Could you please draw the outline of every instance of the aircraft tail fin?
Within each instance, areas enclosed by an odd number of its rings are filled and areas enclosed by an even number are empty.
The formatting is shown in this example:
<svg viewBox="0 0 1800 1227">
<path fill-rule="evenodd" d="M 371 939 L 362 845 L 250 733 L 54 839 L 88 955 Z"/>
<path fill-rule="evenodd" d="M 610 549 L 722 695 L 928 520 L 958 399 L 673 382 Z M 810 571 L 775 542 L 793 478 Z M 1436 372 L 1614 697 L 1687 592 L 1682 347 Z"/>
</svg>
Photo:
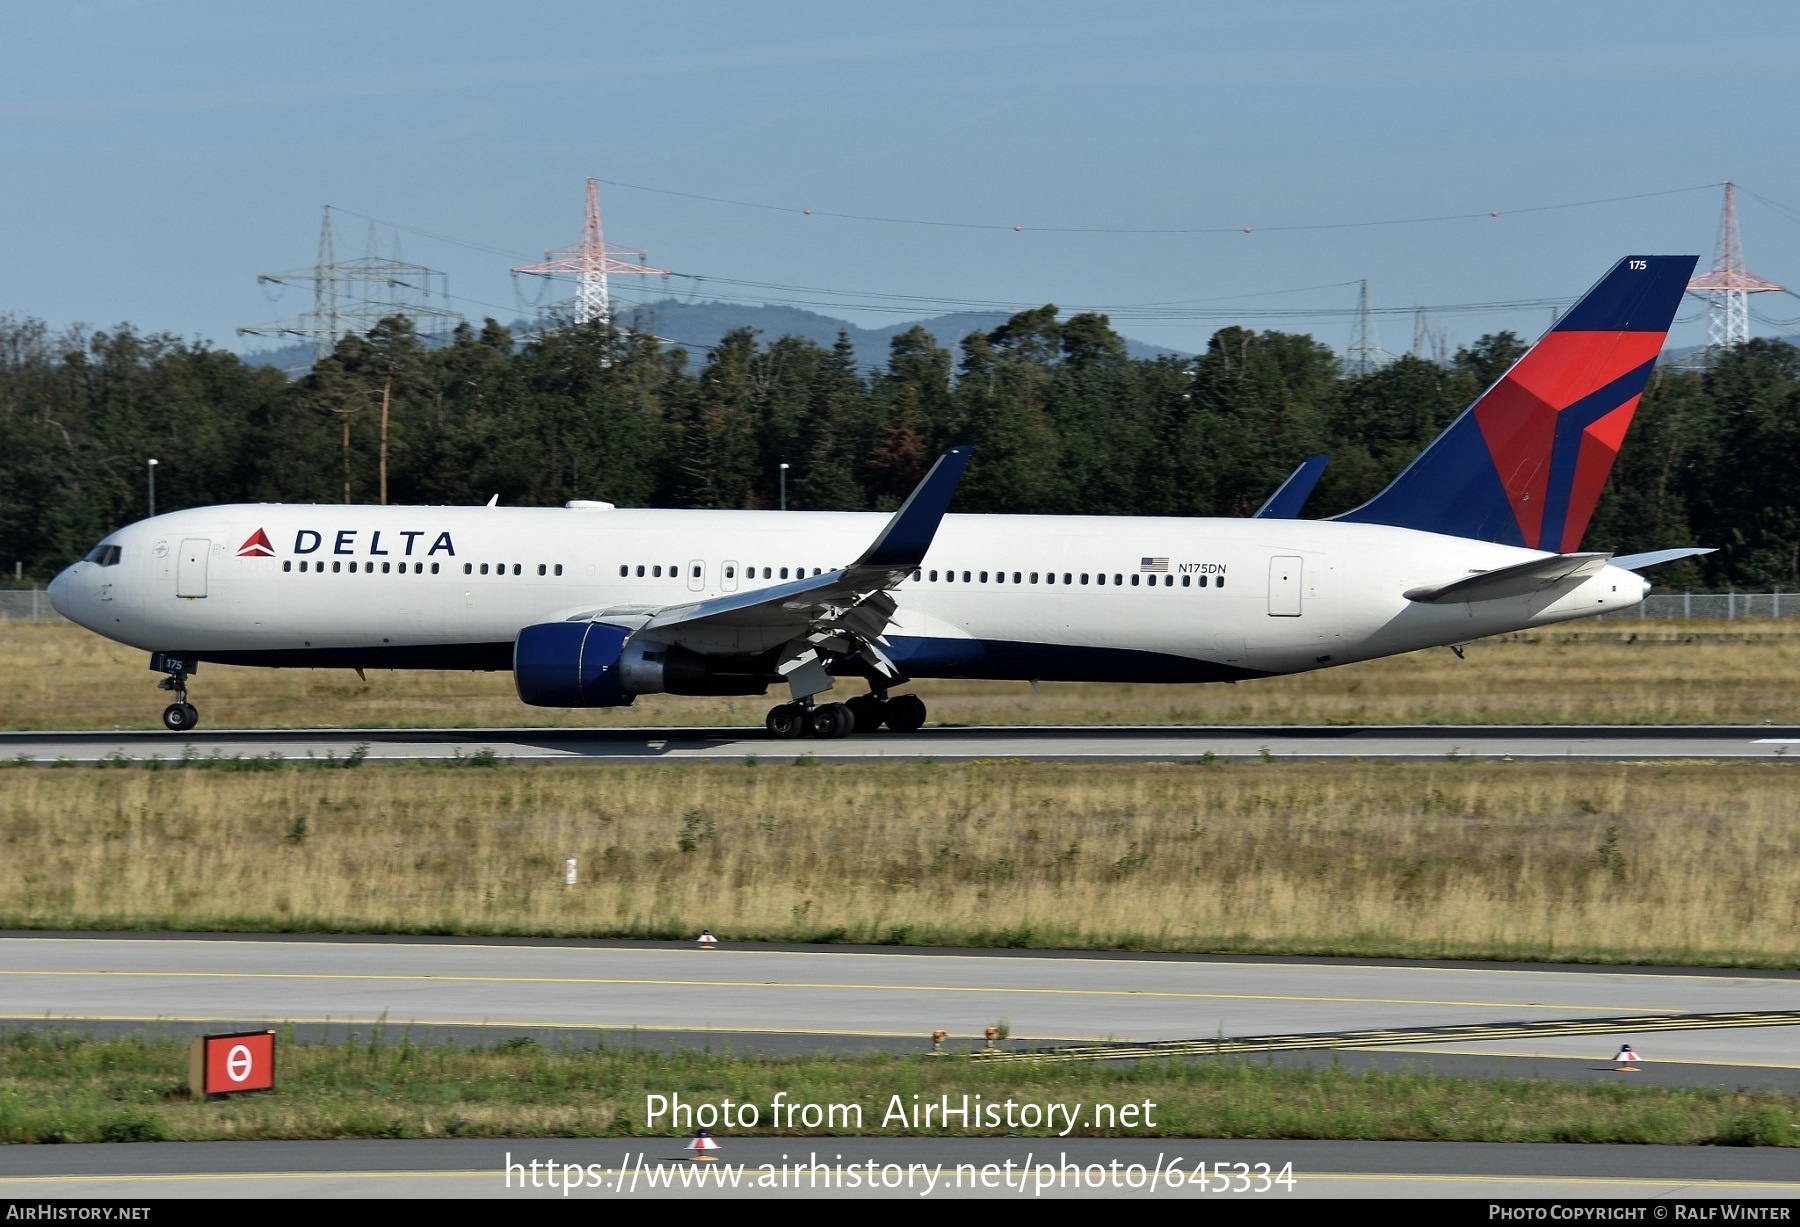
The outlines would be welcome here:
<svg viewBox="0 0 1800 1227">
<path fill-rule="evenodd" d="M 1693 256 L 1633 256 L 1621 260 L 1545 334 L 1375 498 L 1335 520 L 1389 525 L 1563 553 L 1577 551 L 1698 258 Z"/>
</svg>

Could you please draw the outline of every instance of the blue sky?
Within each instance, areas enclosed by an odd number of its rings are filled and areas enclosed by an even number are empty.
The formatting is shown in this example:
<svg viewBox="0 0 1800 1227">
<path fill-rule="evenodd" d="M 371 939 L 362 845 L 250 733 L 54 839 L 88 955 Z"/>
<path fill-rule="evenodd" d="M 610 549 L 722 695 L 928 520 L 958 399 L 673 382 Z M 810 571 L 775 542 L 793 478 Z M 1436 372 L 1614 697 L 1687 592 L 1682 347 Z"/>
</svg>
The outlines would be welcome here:
<svg viewBox="0 0 1800 1227">
<path fill-rule="evenodd" d="M 176 333 L 238 347 L 233 328 L 305 310 L 299 289 L 271 302 L 255 275 L 312 263 L 323 204 L 400 225 L 404 258 L 445 271 L 459 310 L 510 318 L 525 310 L 507 267 L 577 239 L 585 177 L 771 206 L 726 205 L 621 186 L 603 188 L 607 236 L 684 275 L 667 293 L 765 297 L 732 281 L 805 288 L 766 293 L 875 326 L 966 300 L 1113 308 L 1121 330 L 1150 342 L 1194 350 L 1224 321 L 1197 315 L 1233 304 L 1320 314 L 1248 321 L 1346 344 L 1359 279 L 1383 308 L 1572 298 L 1626 252 L 1713 252 L 1720 181 L 1739 181 L 1749 267 L 1800 287 L 1800 165 L 1792 156 L 1793 65 L 1800 61 L 1800 10 L 1791 4 L 1543 3 L 1006 3 L 368 4 L 246 5 L 177 0 L 8 5 L 0 56 L 0 314 Z M 1535 335 L 1550 316 L 1535 308 L 1437 317 L 1452 345 L 1504 326 Z M 1402 314 L 1379 321 L 1387 349 L 1410 348 L 1414 321 Z M 362 252 L 368 224 L 348 215 L 338 231 L 339 254 Z M 1776 320 L 1800 317 L 1800 301 L 1766 294 L 1752 307 Z M 1685 308 L 1674 343 L 1704 340 L 1704 308 Z M 830 213 L 962 223 L 954 226 L 861 222 Z M 1527 212 L 1532 207 L 1642 194 L 1640 200 Z M 1130 306 L 1197 301 L 1184 318 Z M 1448 222 L 1344 225 L 1471 213 Z"/>
</svg>

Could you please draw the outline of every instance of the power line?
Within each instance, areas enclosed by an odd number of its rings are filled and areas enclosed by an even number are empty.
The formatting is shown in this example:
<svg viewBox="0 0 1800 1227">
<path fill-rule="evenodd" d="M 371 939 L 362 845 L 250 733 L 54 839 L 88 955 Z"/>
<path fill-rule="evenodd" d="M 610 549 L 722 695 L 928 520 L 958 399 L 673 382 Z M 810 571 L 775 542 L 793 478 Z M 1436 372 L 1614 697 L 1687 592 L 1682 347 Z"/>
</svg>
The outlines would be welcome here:
<svg viewBox="0 0 1800 1227">
<path fill-rule="evenodd" d="M 1512 215 L 1552 211 L 1639 200 L 1711 189 L 1717 184 L 1707 184 L 1586 200 L 1498 209 L 1395 218 L 1247 226 L 1163 227 L 1031 225 L 875 215 L 750 201 L 602 179 L 609 186 L 754 210 L 873 223 L 984 231 L 1065 234 L 1153 235 L 1201 235 L 1353 229 L 1497 218 Z"/>
</svg>

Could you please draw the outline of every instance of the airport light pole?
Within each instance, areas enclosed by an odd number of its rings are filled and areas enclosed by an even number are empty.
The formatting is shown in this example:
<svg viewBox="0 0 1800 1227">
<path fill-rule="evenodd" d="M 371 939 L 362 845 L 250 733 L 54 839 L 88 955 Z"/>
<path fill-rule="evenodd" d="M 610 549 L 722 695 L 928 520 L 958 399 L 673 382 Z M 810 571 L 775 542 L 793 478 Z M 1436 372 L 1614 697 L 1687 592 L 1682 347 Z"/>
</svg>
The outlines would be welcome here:
<svg viewBox="0 0 1800 1227">
<path fill-rule="evenodd" d="M 159 462 L 156 458 L 149 458 L 147 462 L 147 498 L 148 516 L 152 518 L 155 516 L 155 472 Z"/>
<path fill-rule="evenodd" d="M 786 461 L 779 464 L 780 492 L 780 509 L 785 512 L 787 499 L 786 493 L 787 475 L 790 465 Z"/>
</svg>

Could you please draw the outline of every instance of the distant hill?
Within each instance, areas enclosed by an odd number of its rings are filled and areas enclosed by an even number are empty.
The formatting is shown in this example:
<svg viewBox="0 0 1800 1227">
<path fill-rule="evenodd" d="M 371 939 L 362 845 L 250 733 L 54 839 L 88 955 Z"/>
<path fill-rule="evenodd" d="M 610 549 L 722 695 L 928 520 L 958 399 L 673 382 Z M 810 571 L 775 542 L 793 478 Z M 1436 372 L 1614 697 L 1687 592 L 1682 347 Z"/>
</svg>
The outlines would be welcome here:
<svg viewBox="0 0 1800 1227">
<path fill-rule="evenodd" d="M 786 306 L 737 304 L 703 301 L 690 303 L 669 298 L 619 312 L 621 323 L 643 329 L 690 350 L 690 365 L 699 366 L 727 332 L 744 327 L 755 329 L 764 343 L 790 334 L 830 348 L 841 331 L 850 336 L 859 364 L 870 368 L 885 367 L 892 338 L 919 324 L 954 354 L 962 339 L 973 331 L 992 331 L 1010 317 L 1003 313 L 956 313 L 869 329 L 830 316 Z M 294 377 L 304 374 L 311 364 L 311 345 L 305 343 L 242 354 L 247 363 L 279 367 Z M 1126 337 L 1128 356 L 1138 359 L 1189 355 Z M 513 321 L 509 326 L 517 336 L 531 329 L 527 321 Z M 448 338 L 427 338 L 428 343 L 438 344 Z"/>
<path fill-rule="evenodd" d="M 660 337 L 702 351 L 716 345 L 726 332 L 746 326 L 757 330 L 764 341 L 791 334 L 829 348 L 842 330 L 855 346 L 858 362 L 866 367 L 885 367 L 891 339 L 915 326 L 923 326 L 943 346 L 954 354 L 962 339 L 973 331 L 991 331 L 1010 318 L 1006 313 L 957 313 L 896 323 L 872 330 L 827 315 L 785 306 L 736 304 L 705 301 L 689 303 L 669 298 L 635 309 L 642 313 L 638 326 L 648 328 Z M 1126 338 L 1128 356 L 1141 359 L 1188 354 Z"/>
</svg>

